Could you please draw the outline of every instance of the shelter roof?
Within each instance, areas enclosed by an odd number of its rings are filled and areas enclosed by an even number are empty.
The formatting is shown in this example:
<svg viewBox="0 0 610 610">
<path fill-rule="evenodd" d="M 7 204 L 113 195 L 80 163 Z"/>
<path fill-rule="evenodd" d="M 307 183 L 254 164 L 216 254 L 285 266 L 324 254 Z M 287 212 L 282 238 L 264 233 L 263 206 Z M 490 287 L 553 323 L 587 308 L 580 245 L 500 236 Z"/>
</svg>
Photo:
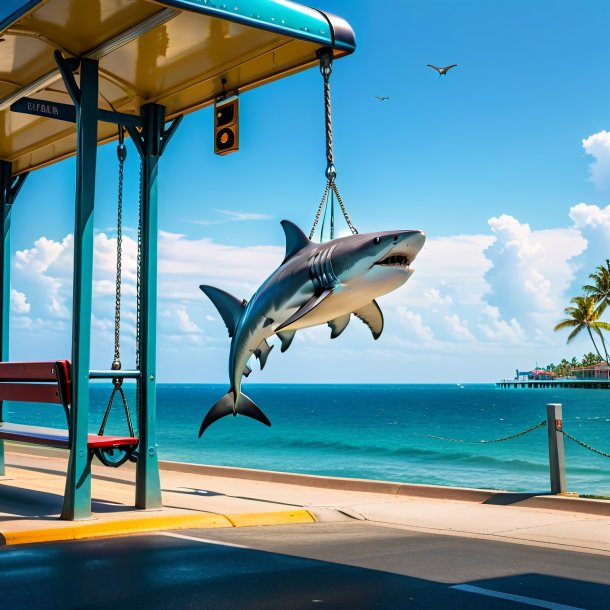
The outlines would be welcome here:
<svg viewBox="0 0 610 610">
<path fill-rule="evenodd" d="M 75 123 L 11 111 L 11 105 L 24 98 L 53 103 L 72 103 L 53 58 L 54 50 L 60 50 L 65 57 L 84 57 L 99 60 L 100 80 L 100 108 L 138 115 L 143 104 L 153 102 L 165 106 L 168 119 L 210 105 L 225 89 L 227 93 L 242 92 L 317 64 L 316 50 L 330 46 L 337 58 L 355 50 L 354 34 L 348 23 L 341 18 L 285 0 L 161 0 L 8 0 L 0 9 L 0 159 L 12 162 L 14 175 L 37 168 L 74 154 L 76 146 Z M 117 127 L 100 121 L 98 128 L 98 143 L 116 139 Z"/>
</svg>

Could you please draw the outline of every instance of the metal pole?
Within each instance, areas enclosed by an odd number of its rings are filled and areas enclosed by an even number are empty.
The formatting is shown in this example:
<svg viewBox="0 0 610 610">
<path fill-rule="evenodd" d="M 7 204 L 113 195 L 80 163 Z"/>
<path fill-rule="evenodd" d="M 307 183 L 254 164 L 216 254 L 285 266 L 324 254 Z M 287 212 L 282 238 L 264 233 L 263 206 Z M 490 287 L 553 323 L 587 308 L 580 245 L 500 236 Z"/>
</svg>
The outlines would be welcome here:
<svg viewBox="0 0 610 610">
<path fill-rule="evenodd" d="M 98 61 L 81 58 L 80 65 L 80 94 L 77 107 L 76 203 L 75 210 L 72 331 L 72 417 L 70 435 L 70 451 L 63 508 L 61 518 L 71 520 L 91 518 L 91 457 L 87 448 L 89 404 L 90 329 L 92 298 L 92 282 L 94 243 L 93 218 L 97 143 Z"/>
<path fill-rule="evenodd" d="M 140 366 L 141 376 L 138 381 L 139 387 L 139 419 L 138 423 L 139 447 L 136 471 L 136 507 L 141 508 L 158 508 L 162 506 L 156 438 L 156 329 L 157 307 L 157 270 L 158 162 L 164 147 L 163 139 L 165 132 L 165 107 L 154 104 L 146 104 L 141 110 L 144 121 L 141 147 L 142 167 L 141 256 L 141 299 L 139 325 L 140 331 Z"/>
<path fill-rule="evenodd" d="M 0 310 L 1 314 L 0 329 L 0 361 L 9 361 L 9 325 L 10 303 L 10 219 L 12 206 L 28 174 L 24 173 L 13 179 L 12 174 L 12 162 L 0 160 L 0 210 L 3 228 L 0 244 L 0 259 L 1 263 L 0 276 Z M 4 441 L 0 440 L 0 475 L 5 475 Z M 0 421 L 7 421 L 8 417 L 2 408 L 2 401 L 0 401 Z"/>
<path fill-rule="evenodd" d="M 9 334 L 10 288 L 10 214 L 11 208 L 10 195 L 12 179 L 12 162 L 0 161 L 0 200 L 3 223 L 3 236 L 0 245 L 0 258 L 2 262 L 1 275 L 0 308 L 2 318 L 0 328 L 1 360 L 8 361 Z M 4 441 L 0 439 L 0 476 L 5 475 Z M 4 414 L 2 406 L 3 404 L 0 400 L 0 421 L 8 421 L 8 413 Z"/>
<path fill-rule="evenodd" d="M 547 406 L 547 422 L 550 474 L 551 494 L 557 494 L 566 493 L 565 459 L 564 450 L 564 442 L 562 430 L 562 405 L 557 403 L 549 403 Z"/>
</svg>

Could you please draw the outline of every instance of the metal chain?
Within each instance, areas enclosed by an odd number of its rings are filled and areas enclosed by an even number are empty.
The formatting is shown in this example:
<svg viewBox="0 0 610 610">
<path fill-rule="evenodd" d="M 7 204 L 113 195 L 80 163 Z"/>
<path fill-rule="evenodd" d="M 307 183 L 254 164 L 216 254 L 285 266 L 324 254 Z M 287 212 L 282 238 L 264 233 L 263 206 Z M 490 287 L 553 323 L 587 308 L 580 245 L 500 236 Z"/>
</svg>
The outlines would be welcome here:
<svg viewBox="0 0 610 610">
<path fill-rule="evenodd" d="M 141 262 L 142 240 L 142 193 L 143 171 L 143 160 L 140 161 L 139 184 L 138 221 L 137 240 L 137 259 L 136 282 L 136 369 L 140 371 L 140 336 L 141 332 L 140 323 L 141 299 Z"/>
<path fill-rule="evenodd" d="M 321 62 L 320 70 L 323 77 L 324 85 L 325 119 L 326 143 L 326 154 L 327 160 L 326 177 L 332 183 L 336 177 L 336 170 L 334 166 L 334 159 L 332 135 L 331 93 L 330 90 L 330 78 L 332 71 L 332 60 L 328 54 Z"/>
<path fill-rule="evenodd" d="M 121 366 L 120 357 L 120 326 L 121 304 L 122 245 L 122 218 L 123 196 L 123 187 L 124 165 L 126 158 L 127 150 L 124 141 L 124 132 L 122 126 L 119 129 L 119 143 L 117 147 L 117 154 L 119 161 L 118 197 L 117 212 L 117 252 L 116 275 L 115 308 L 114 343 L 114 359 L 112 366 L 112 370 L 120 370 Z M 119 380 L 115 380 L 115 385 L 118 381 Z"/>
<path fill-rule="evenodd" d="M 127 399 L 121 384 L 115 384 L 106 409 L 98 434 L 99 436 L 103 436 L 110 413 L 114 398 L 118 390 L 119 394 L 120 393 L 130 436 L 134 438 L 134 430 L 128 406 Z"/>
<path fill-rule="evenodd" d="M 505 441 L 513 439 L 522 436 L 535 430 L 546 425 L 548 421 L 544 420 L 537 424 L 523 431 L 516 434 L 500 438 L 488 440 L 469 440 L 449 438 L 437 436 L 429 435 L 425 435 L 435 439 L 453 442 L 464 443 L 478 444 L 487 443 L 493 443 Z"/>
<path fill-rule="evenodd" d="M 327 200 L 329 192 L 331 186 L 331 182 L 327 181 L 324 193 L 320 204 L 317 211 L 313 225 L 309 235 L 309 239 L 312 239 L 322 211 Z"/>
<path fill-rule="evenodd" d="M 336 176 L 336 169 L 334 165 L 334 158 L 332 132 L 332 117 L 331 104 L 330 77 L 332 73 L 332 51 L 328 51 L 320 56 L 320 71 L 323 77 L 324 86 L 326 148 L 327 167 L 325 173 L 327 180 L 326 187 L 311 230 L 309 238 L 312 239 L 322 211 L 328 199 L 329 190 L 332 188 L 338 200 L 345 219 L 352 234 L 357 234 L 358 232 L 350 219 L 335 182 Z M 331 215 L 331 224 L 334 224 L 334 219 Z"/>
<path fill-rule="evenodd" d="M 339 203 L 342 211 L 344 215 L 346 221 L 353 235 L 358 234 L 357 230 L 351 221 L 344 204 L 340 194 L 337 186 L 334 180 L 331 185 Z"/>
<path fill-rule="evenodd" d="M 142 232 L 142 200 L 143 170 L 143 160 L 140 158 L 139 185 L 138 214 L 137 245 L 137 258 L 136 281 L 136 368 L 142 376 L 141 365 L 140 342 L 141 336 L 141 326 L 140 322 L 141 316 L 141 276 Z M 141 400 L 140 383 L 136 383 L 136 419 L 139 430 Z M 136 449 L 133 454 L 137 460 L 138 450 Z"/>
<path fill-rule="evenodd" d="M 561 431 L 563 435 L 569 438 L 573 441 L 585 448 L 605 457 L 610 458 L 610 454 L 603 451 L 597 449 L 579 440 L 562 429 Z"/>
</svg>

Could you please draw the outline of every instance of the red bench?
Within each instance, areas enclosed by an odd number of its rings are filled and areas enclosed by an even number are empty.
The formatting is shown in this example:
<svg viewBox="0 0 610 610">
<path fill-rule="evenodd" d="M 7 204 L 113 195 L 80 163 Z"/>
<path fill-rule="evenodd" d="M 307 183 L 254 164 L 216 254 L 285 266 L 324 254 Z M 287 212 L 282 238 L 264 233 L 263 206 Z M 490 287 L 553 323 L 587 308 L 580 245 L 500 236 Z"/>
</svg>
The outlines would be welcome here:
<svg viewBox="0 0 610 610">
<path fill-rule="evenodd" d="M 69 361 L 63 360 L 55 362 L 30 362 L 24 363 L 0 362 L 0 400 L 59 404 L 63 406 L 67 421 L 67 429 L 58 429 L 0 421 L 0 439 L 67 449 L 70 449 L 71 410 L 71 367 Z M 88 434 L 88 449 L 97 453 L 118 449 L 127 451 L 132 450 L 138 445 L 138 439 L 131 436 L 101 436 L 97 434 Z"/>
</svg>

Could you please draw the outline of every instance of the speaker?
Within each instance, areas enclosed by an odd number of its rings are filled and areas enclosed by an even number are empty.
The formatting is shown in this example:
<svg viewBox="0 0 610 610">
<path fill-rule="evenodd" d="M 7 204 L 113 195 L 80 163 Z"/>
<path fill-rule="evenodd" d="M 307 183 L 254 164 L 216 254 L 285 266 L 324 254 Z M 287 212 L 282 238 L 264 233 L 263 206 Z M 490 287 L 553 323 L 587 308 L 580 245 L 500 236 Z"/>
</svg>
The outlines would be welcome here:
<svg viewBox="0 0 610 610">
<path fill-rule="evenodd" d="M 216 102 L 214 109 L 214 153 L 220 155 L 225 155 L 239 150 L 239 106 L 237 97 L 234 96 L 230 98 Z"/>
</svg>

